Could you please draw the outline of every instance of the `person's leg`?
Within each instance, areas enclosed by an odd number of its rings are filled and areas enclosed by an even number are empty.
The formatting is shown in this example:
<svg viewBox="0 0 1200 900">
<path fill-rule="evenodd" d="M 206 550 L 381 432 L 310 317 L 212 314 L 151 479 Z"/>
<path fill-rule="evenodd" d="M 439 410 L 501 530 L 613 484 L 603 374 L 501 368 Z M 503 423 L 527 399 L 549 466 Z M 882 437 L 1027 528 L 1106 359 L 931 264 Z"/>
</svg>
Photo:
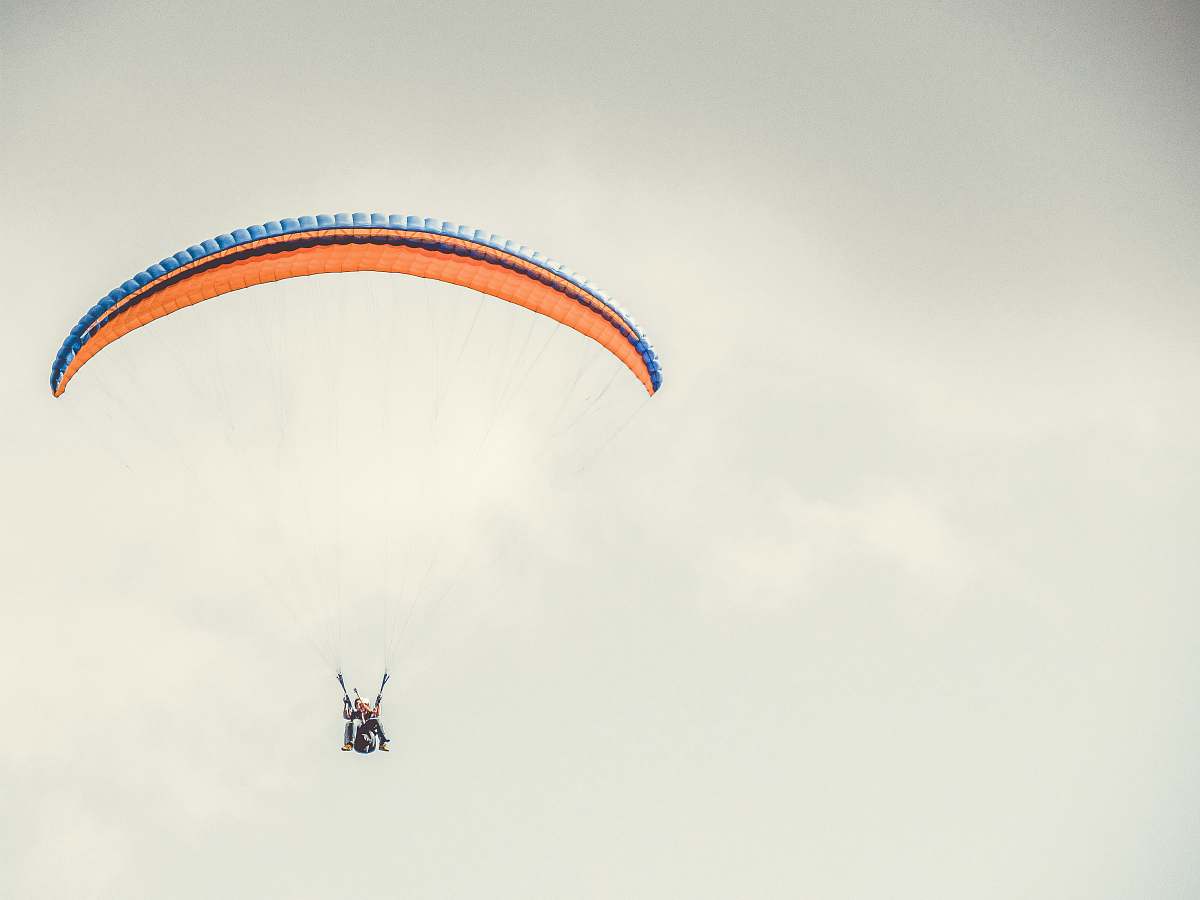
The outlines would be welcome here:
<svg viewBox="0 0 1200 900">
<path fill-rule="evenodd" d="M 353 721 L 347 721 L 344 730 L 344 734 L 343 747 L 351 745 L 353 738 Z"/>
</svg>

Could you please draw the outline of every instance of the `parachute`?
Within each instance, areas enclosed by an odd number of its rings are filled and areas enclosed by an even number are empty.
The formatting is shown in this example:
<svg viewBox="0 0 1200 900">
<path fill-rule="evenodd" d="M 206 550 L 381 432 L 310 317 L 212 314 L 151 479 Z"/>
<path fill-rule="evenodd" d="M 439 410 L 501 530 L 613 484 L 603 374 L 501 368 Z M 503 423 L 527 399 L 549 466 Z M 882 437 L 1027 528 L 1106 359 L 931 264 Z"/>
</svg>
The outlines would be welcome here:
<svg viewBox="0 0 1200 900">
<path fill-rule="evenodd" d="M 317 274 L 364 271 L 400 273 L 461 285 L 523 307 L 553 319 L 593 339 L 625 364 L 652 396 L 663 383 L 658 357 L 635 322 L 589 281 L 536 251 L 486 232 L 435 219 L 410 216 L 356 213 L 289 218 L 239 229 L 192 246 L 160 261 L 115 288 L 88 310 L 66 337 L 52 365 L 51 390 L 59 397 L 80 368 L 101 349 L 134 330 L 182 308 L 238 290 L 268 282 Z"/>
<path fill-rule="evenodd" d="M 141 342 L 102 361 L 62 405 L 76 442 L 114 456 L 107 484 L 122 483 L 137 503 L 158 494 L 190 521 L 221 521 L 221 533 L 205 537 L 205 553 L 220 545 L 229 589 L 274 598 L 323 660 L 340 672 L 346 647 L 357 657 L 379 636 L 384 671 L 410 629 L 443 627 L 453 613 L 442 599 L 503 582 L 505 567 L 523 565 L 513 546 L 538 552 L 555 526 L 542 520 L 539 496 L 571 509 L 555 492 L 589 469 L 664 383 L 658 355 L 635 320 L 590 280 L 538 252 L 484 231 L 417 216 L 356 213 L 283 219 L 224 233 L 159 261 L 99 299 L 69 332 L 51 366 L 50 387 L 57 398 L 92 356 L 134 330 L 202 301 L 245 290 L 239 303 L 159 323 Z M 245 610 L 276 626 L 273 609 L 251 605 Z M 162 527 L 147 517 L 147 532 Z"/>
</svg>

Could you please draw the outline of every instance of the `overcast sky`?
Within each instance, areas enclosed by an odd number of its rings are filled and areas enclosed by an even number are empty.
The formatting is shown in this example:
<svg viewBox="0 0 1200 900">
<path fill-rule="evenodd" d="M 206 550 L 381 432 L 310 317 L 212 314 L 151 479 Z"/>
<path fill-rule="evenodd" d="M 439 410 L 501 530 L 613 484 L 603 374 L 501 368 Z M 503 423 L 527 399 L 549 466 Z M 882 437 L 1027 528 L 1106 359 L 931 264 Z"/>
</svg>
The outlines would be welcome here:
<svg viewBox="0 0 1200 900">
<path fill-rule="evenodd" d="M 377 3 L 1 3 L 0 146 L 3 165 L 0 480 L 0 897 L 393 896 L 415 898 L 1182 898 L 1200 895 L 1200 662 L 1197 450 L 1200 22 L 1195 3 Z M 276 477 L 245 424 L 284 421 L 255 375 L 274 362 L 303 402 L 318 351 L 384 364 L 365 304 L 334 338 L 304 287 L 223 299 L 132 335 L 96 358 L 59 401 L 48 392 L 49 364 L 67 330 L 97 297 L 158 258 L 222 231 L 279 217 L 357 209 L 438 216 L 518 238 L 586 272 L 635 313 L 662 353 L 667 383 L 576 477 L 550 482 L 513 441 L 507 478 L 456 535 L 488 565 L 464 566 L 445 601 L 425 597 L 403 640 L 384 720 L 394 740 L 391 756 L 339 754 L 339 698 L 313 622 L 290 618 L 275 590 L 325 592 L 283 564 L 288 503 L 339 503 L 364 534 L 380 511 L 349 486 Z M 394 471 L 391 492 L 415 483 L 410 471 L 352 429 L 337 439 L 337 472 Z M 456 290 L 416 282 L 377 306 L 466 302 Z M 377 678 L 378 655 L 354 653 L 345 661 L 360 687 Z M 256 353 L 286 306 L 285 341 Z M 328 558 L 315 531 L 292 556 Z M 471 341 L 479 348 L 509 327 L 501 316 Z M 372 394 L 353 390 L 355 414 L 369 423 Z M 623 383 L 608 400 L 640 405 Z M 490 378 L 484 356 L 463 373 Z"/>
</svg>

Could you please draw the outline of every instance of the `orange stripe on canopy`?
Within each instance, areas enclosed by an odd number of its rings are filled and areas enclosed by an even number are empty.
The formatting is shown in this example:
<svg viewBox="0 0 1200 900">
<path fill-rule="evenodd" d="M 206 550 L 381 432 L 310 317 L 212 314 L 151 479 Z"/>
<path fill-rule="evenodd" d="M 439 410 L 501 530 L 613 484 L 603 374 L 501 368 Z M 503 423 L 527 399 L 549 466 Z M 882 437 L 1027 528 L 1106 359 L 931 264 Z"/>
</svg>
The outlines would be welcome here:
<svg viewBox="0 0 1200 900">
<path fill-rule="evenodd" d="M 306 240 L 353 238 L 355 243 L 325 243 L 271 251 L 271 245 L 296 243 L 297 234 L 279 235 L 234 246 L 185 265 L 131 293 L 109 312 L 72 359 L 55 389 L 55 396 L 60 396 L 75 373 L 102 348 L 130 332 L 175 311 L 227 293 L 268 282 L 316 274 L 368 271 L 405 274 L 461 285 L 549 317 L 595 340 L 623 362 L 652 395 L 655 391 L 652 375 L 643 357 L 610 311 L 571 281 L 502 251 L 446 235 L 437 235 L 437 244 L 449 250 L 386 242 L 398 234 L 394 229 L 355 228 L 306 231 Z M 472 255 L 456 255 L 455 246 L 472 251 Z"/>
</svg>

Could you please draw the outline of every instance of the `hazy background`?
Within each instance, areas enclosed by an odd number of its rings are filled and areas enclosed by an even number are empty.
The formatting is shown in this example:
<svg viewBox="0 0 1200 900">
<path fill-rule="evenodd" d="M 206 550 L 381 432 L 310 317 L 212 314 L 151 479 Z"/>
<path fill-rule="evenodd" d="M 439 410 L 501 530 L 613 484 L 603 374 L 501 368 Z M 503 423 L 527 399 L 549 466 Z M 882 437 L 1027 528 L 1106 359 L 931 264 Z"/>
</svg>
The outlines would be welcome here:
<svg viewBox="0 0 1200 900">
<path fill-rule="evenodd" d="M 415 898 L 1192 897 L 1200 893 L 1200 730 L 1196 534 L 1200 207 L 1197 188 L 1200 17 L 1193 3 L 610 4 L 5 3 L 0 12 L 0 139 L 3 153 L 0 588 L 0 895 L 16 897 L 336 897 L 354 890 Z M 589 476 L 514 513 L 514 552 L 414 630 L 385 720 L 397 743 L 390 757 L 337 753 L 338 703 L 328 672 L 256 590 L 257 537 L 212 505 L 175 499 L 152 446 L 114 420 L 103 451 L 79 438 L 80 395 L 51 399 L 47 371 L 64 333 L 99 295 L 158 258 L 221 231 L 274 217 L 363 209 L 446 217 L 524 240 L 588 273 L 637 314 L 663 355 L 667 384 Z M 150 725 L 163 730 L 158 753 L 144 752 L 134 738 Z"/>
</svg>

